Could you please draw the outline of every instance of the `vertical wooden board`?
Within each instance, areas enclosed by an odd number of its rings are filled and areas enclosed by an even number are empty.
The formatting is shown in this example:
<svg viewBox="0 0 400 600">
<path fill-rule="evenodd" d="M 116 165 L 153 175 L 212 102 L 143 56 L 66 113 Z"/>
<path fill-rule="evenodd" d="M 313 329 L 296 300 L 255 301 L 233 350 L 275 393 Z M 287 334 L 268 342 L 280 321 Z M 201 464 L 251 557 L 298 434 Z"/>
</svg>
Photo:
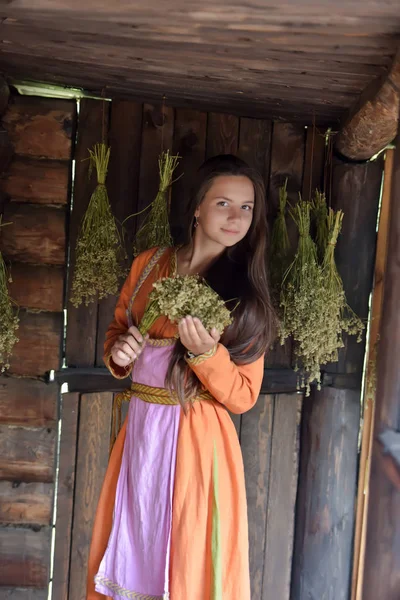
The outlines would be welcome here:
<svg viewBox="0 0 400 600">
<path fill-rule="evenodd" d="M 316 128 L 312 126 L 308 126 L 306 132 L 305 158 L 304 163 L 304 169 L 302 189 L 302 198 L 305 200 L 311 200 L 316 189 L 323 190 L 323 182 L 325 158 L 325 136 Z"/>
<path fill-rule="evenodd" d="M 0 480 L 8 480 L 30 482 L 52 482 L 54 478 L 56 430 L 48 428 L 33 428 L 29 429 L 20 427 L 12 427 L 5 425 L 0 425 Z"/>
<path fill-rule="evenodd" d="M 239 118 L 233 115 L 210 112 L 208 115 L 206 147 L 206 157 L 209 158 L 221 154 L 237 154 L 239 133 Z"/>
<path fill-rule="evenodd" d="M 268 198 L 269 214 L 269 222 L 272 223 L 276 216 L 279 203 L 279 189 L 288 178 L 287 188 L 288 194 L 288 201 L 294 205 L 298 200 L 298 195 L 302 188 L 303 172 L 305 149 L 305 130 L 303 126 L 286 123 L 274 123 L 273 127 L 271 157 L 271 166 Z M 282 347 L 277 340 L 273 349 L 267 356 L 266 364 L 271 367 L 291 368 L 292 364 L 292 343 L 289 339 Z M 288 218 L 288 232 L 294 251 L 297 240 L 296 228 L 293 223 Z"/>
<path fill-rule="evenodd" d="M 291 600 L 308 600 L 312 598 L 323 598 L 327 600 L 348 600 L 350 585 L 351 557 L 355 516 L 354 512 L 358 458 L 357 454 L 360 408 L 359 392 L 324 387 L 320 392 L 313 388 L 310 397 L 304 399 L 301 433 L 300 472 L 296 513 L 296 534 L 292 577 Z"/>
<path fill-rule="evenodd" d="M 89 306 L 81 305 L 76 309 L 69 300 L 71 292 L 76 256 L 76 245 L 81 222 L 89 203 L 91 195 L 96 185 L 96 173 L 89 181 L 88 174 L 89 165 L 88 156 L 88 149 L 92 148 L 94 144 L 102 142 L 103 121 L 105 130 L 105 136 L 107 140 L 108 128 L 108 117 L 109 103 L 90 99 L 82 99 L 80 105 L 77 145 L 75 151 L 75 178 L 73 194 L 73 208 L 70 219 L 69 230 L 70 261 L 69 268 L 69 282 L 67 312 L 66 353 L 66 362 L 68 367 L 90 367 L 95 365 L 97 318 L 97 302 L 91 302 Z"/>
<path fill-rule="evenodd" d="M 1 596 L 0 594 L 1 600 L 47 600 L 48 596 L 48 590 L 46 589 L 23 588 L 19 587 L 7 588 L 3 587 L 0 590 Z"/>
<path fill-rule="evenodd" d="M 140 148 L 142 124 L 142 104 L 128 101 L 113 101 L 111 108 L 111 118 L 109 138 L 109 143 L 111 148 L 109 169 L 106 183 L 111 207 L 116 218 L 120 224 L 129 216 L 137 212 L 139 170 L 140 162 Z M 96 366 L 103 366 L 103 346 L 107 329 L 113 317 L 118 296 L 110 296 L 98 302 L 98 315 L 96 353 Z M 126 268 L 130 267 L 133 254 L 133 227 L 134 217 L 126 220 L 126 234 L 124 246 L 128 253 Z M 122 288 L 123 281 L 119 284 Z"/>
<path fill-rule="evenodd" d="M 47 587 L 49 578 L 49 572 L 51 537 L 51 528 L 47 527 L 36 531 L 30 529 L 14 528 L 0 528 L 0 594 L 1 592 L 1 586 L 24 586 L 42 588 Z"/>
<path fill-rule="evenodd" d="M 172 186 L 170 214 L 170 223 L 172 235 L 176 244 L 186 243 L 187 239 L 187 232 L 190 226 L 191 215 L 186 213 L 189 205 L 192 185 L 198 169 L 205 159 L 207 120 L 207 113 L 189 109 L 176 109 L 173 145 L 173 153 L 181 156 L 175 178 L 181 177 Z"/>
<path fill-rule="evenodd" d="M 2 118 L 2 123 L 7 130 L 16 153 L 22 155 L 41 158 L 47 158 L 61 160 L 70 160 L 72 139 L 76 117 L 76 100 L 65 100 L 50 98 L 44 98 L 24 96 L 13 96 Z"/>
<path fill-rule="evenodd" d="M 23 425 L 29 427 L 39 427 L 44 426 L 55 428 L 57 413 L 57 401 L 59 390 L 59 386 L 55 383 L 47 384 L 37 379 L 7 377 L 3 375 L 0 378 L 0 423 L 19 425 Z"/>
<path fill-rule="evenodd" d="M 172 149 L 173 140 L 174 118 L 174 112 L 173 108 L 165 106 L 158 106 L 150 104 L 144 104 L 143 109 L 143 124 L 139 181 L 139 187 L 137 211 L 141 211 L 147 207 L 155 199 L 159 186 L 159 175 L 158 158 L 163 150 Z M 133 220 L 132 226 L 135 233 L 138 230 L 145 215 L 144 213 Z"/>
<path fill-rule="evenodd" d="M 377 215 L 381 188 L 383 166 L 382 159 L 376 161 L 363 164 L 347 164 L 334 160 L 332 204 L 334 209 L 343 209 L 344 213 L 342 232 L 338 241 L 335 253 L 336 263 L 343 282 L 348 304 L 366 324 L 369 308 L 369 296 L 372 288 L 375 256 Z M 327 366 L 327 370 L 335 372 L 357 373 L 361 388 L 361 382 L 365 348 L 365 334 L 361 343 L 357 343 L 355 336 L 344 336 L 345 347 L 340 351 L 338 363 Z"/>
<path fill-rule="evenodd" d="M 238 152 L 238 156 L 244 160 L 252 167 L 258 170 L 262 176 L 267 190 L 268 190 L 271 155 L 272 122 L 267 120 L 263 120 L 244 117 L 240 119 L 240 130 Z"/>
<path fill-rule="evenodd" d="M 69 600 L 84 600 L 86 596 L 86 584 L 88 557 L 94 519 L 101 488 L 108 462 L 111 425 L 112 405 L 113 393 L 97 393 L 81 395 L 79 425 L 73 524 L 72 535 Z"/>
<path fill-rule="evenodd" d="M 270 490 L 269 488 L 274 401 L 274 397 L 270 395 L 261 395 L 253 409 L 242 415 L 241 444 L 245 473 L 247 503 L 248 508 L 249 544 L 251 598 L 262 599 L 262 590 L 266 536 L 267 509 Z"/>
<path fill-rule="evenodd" d="M 297 394 L 280 394 L 275 397 L 275 405 L 272 436 L 270 479 L 269 483 L 270 491 L 268 502 L 264 571 L 262 599 L 277 598 L 281 600 L 289 600 L 291 576 L 295 519 L 295 512 L 298 478 L 299 431 L 303 395 Z"/>
<path fill-rule="evenodd" d="M 17 375 L 34 376 L 44 375 L 47 371 L 60 369 L 61 363 L 61 357 L 63 330 L 63 313 L 57 313 L 44 312 L 36 313 L 31 313 L 21 310 L 19 313 L 20 322 L 17 334 L 19 341 L 15 344 L 10 360 L 10 372 Z"/>
<path fill-rule="evenodd" d="M 54 557 L 54 565 L 52 595 L 53 600 L 68 600 L 68 590 L 70 570 L 73 505 L 75 485 L 76 450 L 77 440 L 79 403 L 79 393 L 67 393 L 62 395 L 62 406 L 61 411 L 62 425 L 60 446 L 57 502 L 56 515 L 56 531 Z"/>
<path fill-rule="evenodd" d="M 9 524 L 16 525 L 35 525 L 33 526 L 51 525 L 53 506 L 54 485 L 51 483 L 25 483 L 5 481 L 0 481 L 0 523 L 5 525 Z"/>
</svg>

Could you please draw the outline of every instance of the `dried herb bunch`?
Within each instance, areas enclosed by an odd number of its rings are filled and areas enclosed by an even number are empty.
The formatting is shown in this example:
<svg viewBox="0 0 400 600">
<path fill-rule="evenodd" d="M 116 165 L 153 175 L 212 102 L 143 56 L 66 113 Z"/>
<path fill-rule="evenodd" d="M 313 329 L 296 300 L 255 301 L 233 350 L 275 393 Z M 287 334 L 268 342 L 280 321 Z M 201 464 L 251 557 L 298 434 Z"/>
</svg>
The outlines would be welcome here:
<svg viewBox="0 0 400 600">
<path fill-rule="evenodd" d="M 279 200 L 278 213 L 273 225 L 271 240 L 271 281 L 275 303 L 279 306 L 280 289 L 284 275 L 289 265 L 288 260 L 290 248 L 290 244 L 289 239 L 286 221 L 286 209 L 288 197 L 287 192 L 287 178 L 284 185 L 279 188 Z"/>
<path fill-rule="evenodd" d="M 162 278 L 153 284 L 153 290 L 150 294 L 149 301 L 142 319 L 139 325 L 139 329 L 144 336 L 156 320 L 161 315 L 167 316 L 174 323 L 189 315 L 199 318 L 208 331 L 215 327 L 221 334 L 232 321 L 231 315 L 224 302 L 216 292 L 200 277 L 193 275 Z"/>
<path fill-rule="evenodd" d="M 72 288 L 71 302 L 76 307 L 83 303 L 87 304 L 110 295 L 117 294 L 120 280 L 127 274 L 127 269 L 122 266 L 122 260 L 127 257 L 122 245 L 116 222 L 111 209 L 105 184 L 110 156 L 110 148 L 102 143 L 94 146 L 93 150 L 89 150 L 90 167 L 89 172 L 89 178 L 93 169 L 96 169 L 98 183 L 92 195 L 86 212 L 83 219 L 76 246 L 76 262 Z"/>
<path fill-rule="evenodd" d="M 135 257 L 141 252 L 154 247 L 169 247 L 173 245 L 173 241 L 170 230 L 169 219 L 169 198 L 172 182 L 173 174 L 179 163 L 180 155 L 171 156 L 168 150 L 161 154 L 158 161 L 160 180 L 159 189 L 155 199 L 148 207 L 149 212 L 146 216 L 142 225 L 135 237 L 134 250 Z"/>
<path fill-rule="evenodd" d="M 329 233 L 328 228 L 328 212 L 327 208 L 326 197 L 324 193 L 318 190 L 315 190 L 312 202 L 312 215 L 316 225 L 316 242 L 319 258 L 322 262 L 324 256 Z"/>
<path fill-rule="evenodd" d="M 14 346 L 19 340 L 16 334 L 19 326 L 18 305 L 11 298 L 8 290 L 7 281 L 12 282 L 11 275 L 9 275 L 1 252 L 0 253 L 0 374 L 10 367 L 9 360 Z M 0 218 L 0 227 L 6 225 L 1 223 L 1 215 Z"/>
</svg>

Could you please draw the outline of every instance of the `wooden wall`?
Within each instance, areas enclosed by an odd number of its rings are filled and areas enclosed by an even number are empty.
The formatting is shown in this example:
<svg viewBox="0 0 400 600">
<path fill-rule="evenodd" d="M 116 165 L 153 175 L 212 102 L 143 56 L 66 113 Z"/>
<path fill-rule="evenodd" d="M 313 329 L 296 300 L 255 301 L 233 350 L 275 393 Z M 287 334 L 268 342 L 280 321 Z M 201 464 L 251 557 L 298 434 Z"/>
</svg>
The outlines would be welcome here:
<svg viewBox="0 0 400 600">
<path fill-rule="evenodd" d="M 346 512 L 346 531 L 332 527 L 325 533 L 331 541 L 324 555 L 325 564 L 339 562 L 351 552 L 352 514 L 356 482 L 358 421 L 357 404 L 359 380 L 352 384 L 352 397 L 337 392 L 334 374 L 343 388 L 342 372 L 360 373 L 362 346 L 357 347 L 357 360 L 348 352 L 331 378 L 331 401 L 321 392 L 305 400 L 296 391 L 296 378 L 292 376 L 292 349 L 290 343 L 275 349 L 267 358 L 263 392 L 255 408 L 234 420 L 243 451 L 248 499 L 252 600 L 266 600 L 270 598 L 306 600 L 310 590 L 318 589 L 319 557 L 310 541 L 321 539 L 313 527 L 321 518 Z M 123 101 L 108 103 L 85 98 L 80 104 L 75 157 L 75 180 L 72 211 L 67 226 L 70 251 L 68 284 L 69 289 L 75 263 L 74 248 L 79 225 L 95 183 L 87 178 L 87 148 L 101 140 L 103 128 L 111 146 L 111 159 L 107 185 L 112 206 L 119 221 L 145 207 L 154 197 L 157 187 L 157 158 L 162 147 L 182 154 L 180 170 L 186 174 L 173 188 L 171 222 L 175 236 L 180 237 L 185 220 L 185 200 L 191 175 L 205 158 L 222 152 L 236 153 L 261 171 L 265 180 L 270 221 L 276 214 L 279 187 L 288 176 L 289 200 L 296 202 L 299 190 L 307 198 L 311 189 L 321 184 L 325 165 L 325 137 L 301 126 L 218 113 L 211 113 Z M 113 392 L 118 382 L 102 376 L 102 351 L 104 335 L 113 314 L 116 297 L 76 309 L 68 302 L 65 354 L 66 364 L 76 375 L 69 393 L 63 395 L 60 407 L 63 426 L 61 439 L 53 599 L 84 600 L 87 557 L 95 508 L 107 462 Z M 4 241 L 12 260 L 35 269 L 33 288 L 24 285 L 29 302 L 33 302 L 40 268 L 52 283 L 57 272 L 65 283 L 65 258 L 61 261 L 61 223 L 65 208 L 55 188 L 63 178 L 54 172 L 67 162 L 67 158 L 51 156 L 39 163 L 45 169 L 43 178 L 36 167 L 23 183 L 24 164 L 33 157 L 15 160 L 3 184 L 13 180 L 19 194 L 38 187 L 36 198 L 15 195 L 19 205 L 58 214 L 51 227 L 51 240 L 45 244 L 47 260 L 38 265 L 39 250 L 31 259 L 18 228 L 28 222 L 45 228 L 45 212 L 35 220 L 35 212 L 25 213 L 26 219 L 14 219 L 18 230 Z M 359 195 L 347 222 L 349 232 L 342 244 L 343 258 L 352 252 L 352 269 L 359 269 L 365 259 L 357 249 L 361 234 L 374 249 L 373 215 L 377 208 L 379 167 L 373 175 L 366 168 L 357 174 L 350 165 L 341 179 L 338 172 L 337 206 L 354 202 L 354 188 Z M 55 396 L 41 396 L 49 387 L 37 382 L 42 392 L 19 401 L 35 415 L 35 433 L 28 439 L 37 443 L 43 430 L 54 432 L 54 427 L 37 414 L 39 404 L 47 416 Z M 326 499 L 337 476 L 335 465 L 339 462 L 346 480 L 346 496 L 337 496 L 333 507 Z M 363 311 L 372 279 L 368 264 L 361 272 L 360 306 Z M 357 233 L 357 222 L 362 212 L 362 199 L 367 189 L 369 211 L 364 230 Z M 41 318 L 58 318 L 63 303 L 39 308 Z M 48 461 L 41 469 L 39 483 L 52 487 L 52 469 Z M 336 574 L 325 572 L 326 599 L 337 600 L 331 582 Z M 44 353 L 40 369 L 59 368 L 60 360 Z M 15 374 L 32 359 L 26 350 L 23 359 L 12 362 Z M 39 361 L 42 338 L 34 328 L 33 338 Z M 341 571 L 340 590 L 346 589 L 350 567 Z M 346 281 L 356 299 L 360 280 L 352 281 L 350 275 Z M 44 284 L 39 300 L 57 298 L 57 293 L 45 294 L 51 284 Z M 137 228 L 138 219 L 130 219 L 129 241 Z M 57 101 L 32 101 L 38 105 L 57 107 Z M 35 487 L 35 503 L 42 507 L 43 497 Z M 338 427 L 344 435 L 333 453 Z M 314 505 L 315 481 L 322 501 Z M 323 426 L 326 445 L 319 443 L 319 428 Z M 303 511 L 307 511 L 308 527 L 302 529 Z M 44 229 L 31 245 L 36 246 L 45 236 Z M 9 406 L 10 388 L 4 394 L 4 406 Z M 316 443 L 308 445 L 310 426 Z M 90 391 L 84 387 L 88 380 L 96 382 Z M 13 254 L 12 246 L 18 243 L 21 254 Z M 26 418 L 20 416 L 19 426 L 26 425 Z M 302 585 L 305 572 L 309 588 Z M 340 423 L 348 423 L 345 434 Z M 293 560 L 294 539 L 297 551 Z M 25 459 L 17 457 L 16 466 Z M 5 207 L 14 208 L 15 200 Z M 54 116 L 57 123 L 63 118 Z"/>
<path fill-rule="evenodd" d="M 10 293 L 20 306 L 19 341 L 14 349 L 9 372 L 0 379 L 0 598 L 31 599 L 47 598 L 50 558 L 55 473 L 59 388 L 58 384 L 45 382 L 47 371 L 60 369 L 62 363 L 64 286 L 66 274 L 67 234 L 72 147 L 76 116 L 76 102 L 13 96 L 3 117 L 3 126 L 8 133 L 14 152 L 12 160 L 0 180 L 0 187 L 3 200 L 3 223 L 10 223 L 1 230 L 1 249 L 11 272 Z"/>
</svg>

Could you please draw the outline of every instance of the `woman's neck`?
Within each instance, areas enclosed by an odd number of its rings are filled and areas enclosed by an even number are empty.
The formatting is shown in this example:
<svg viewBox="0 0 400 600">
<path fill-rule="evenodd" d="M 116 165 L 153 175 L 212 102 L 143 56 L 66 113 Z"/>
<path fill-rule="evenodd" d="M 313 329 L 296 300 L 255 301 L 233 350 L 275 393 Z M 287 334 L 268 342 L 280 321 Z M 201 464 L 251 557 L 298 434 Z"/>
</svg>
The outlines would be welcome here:
<svg viewBox="0 0 400 600">
<path fill-rule="evenodd" d="M 189 244 L 180 248 L 177 254 L 177 271 L 179 275 L 190 275 L 197 274 L 205 276 L 208 270 L 212 265 L 224 252 L 226 248 L 210 240 L 200 239 L 200 236 L 195 235 Z"/>
</svg>

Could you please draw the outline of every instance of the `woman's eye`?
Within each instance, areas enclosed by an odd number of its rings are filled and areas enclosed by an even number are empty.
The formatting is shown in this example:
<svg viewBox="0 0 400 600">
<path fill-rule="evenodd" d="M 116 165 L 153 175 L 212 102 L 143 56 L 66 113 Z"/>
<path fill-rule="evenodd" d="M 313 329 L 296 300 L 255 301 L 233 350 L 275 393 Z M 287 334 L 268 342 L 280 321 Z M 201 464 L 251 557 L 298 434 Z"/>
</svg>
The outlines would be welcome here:
<svg viewBox="0 0 400 600">
<path fill-rule="evenodd" d="M 251 211 L 253 207 L 250 205 L 243 205 L 242 208 L 247 211 Z"/>
<path fill-rule="evenodd" d="M 221 201 L 216 204 L 219 206 L 226 206 L 229 204 L 225 201 Z"/>
</svg>

